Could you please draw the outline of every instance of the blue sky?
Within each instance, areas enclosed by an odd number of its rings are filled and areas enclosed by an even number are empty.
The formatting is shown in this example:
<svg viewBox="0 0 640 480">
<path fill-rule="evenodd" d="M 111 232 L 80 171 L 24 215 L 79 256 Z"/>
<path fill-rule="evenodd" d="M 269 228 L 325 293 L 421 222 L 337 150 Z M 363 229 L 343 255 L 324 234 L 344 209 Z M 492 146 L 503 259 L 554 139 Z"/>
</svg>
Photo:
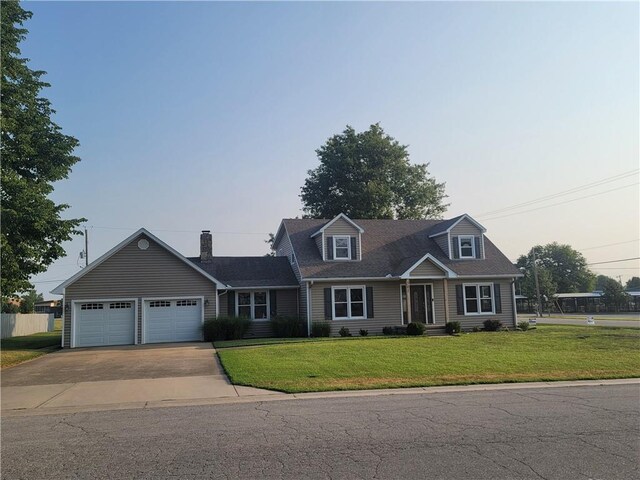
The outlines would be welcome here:
<svg viewBox="0 0 640 480">
<path fill-rule="evenodd" d="M 316 167 L 315 149 L 348 124 L 361 131 L 376 122 L 408 147 L 413 163 L 431 162 L 430 173 L 447 184 L 450 206 L 447 216 L 469 212 L 488 228 L 488 234 L 512 260 L 535 244 L 558 240 L 582 249 L 590 263 L 638 256 L 640 232 L 638 174 L 528 207 L 535 208 L 622 187 L 616 191 L 526 213 L 496 219 L 482 214 L 631 171 L 639 168 L 639 5 L 635 3 L 335 3 L 29 2 L 23 5 L 34 13 L 23 49 L 33 68 L 45 70 L 52 86 L 45 93 L 57 111 L 56 122 L 82 143 L 77 152 L 82 159 L 67 180 L 59 183 L 53 198 L 71 205 L 67 215 L 88 217 L 91 258 L 96 258 L 142 225 L 186 255 L 198 254 L 198 230 L 213 229 L 216 255 L 258 255 L 266 252 L 266 233 L 276 231 L 280 218 L 301 215 L 299 193 L 308 169 Z M 68 255 L 35 279 L 39 291 L 47 291 L 74 272 L 82 237 L 66 244 Z M 626 277 L 637 274 L 638 262 L 601 265 L 599 272 Z"/>
</svg>

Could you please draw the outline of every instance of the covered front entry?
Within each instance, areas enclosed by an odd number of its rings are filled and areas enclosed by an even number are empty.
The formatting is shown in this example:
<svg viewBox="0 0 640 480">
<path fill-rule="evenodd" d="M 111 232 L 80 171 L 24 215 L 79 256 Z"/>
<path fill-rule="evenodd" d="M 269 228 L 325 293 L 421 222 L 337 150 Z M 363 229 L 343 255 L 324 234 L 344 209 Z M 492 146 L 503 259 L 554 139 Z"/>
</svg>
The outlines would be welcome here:
<svg viewBox="0 0 640 480">
<path fill-rule="evenodd" d="M 107 301 L 94 301 L 74 302 L 73 311 L 73 329 L 74 335 L 72 341 L 72 347 L 80 347 L 122 345 L 135 344 L 135 318 L 136 304 L 135 300 L 116 300 Z"/>
<path fill-rule="evenodd" d="M 143 323 L 143 343 L 183 342 L 194 341 L 203 341 L 203 332 L 202 328 L 204 319 L 202 298 L 176 298 L 174 299 L 162 299 L 144 300 Z"/>
<path fill-rule="evenodd" d="M 431 324 L 435 324 L 434 311 L 433 286 L 430 284 L 419 284 L 415 285 L 410 285 L 411 309 L 411 315 L 409 316 L 407 310 L 407 303 L 406 286 L 402 285 L 403 323 L 408 323 L 408 318 L 411 318 L 411 322 L 417 322 Z"/>
</svg>

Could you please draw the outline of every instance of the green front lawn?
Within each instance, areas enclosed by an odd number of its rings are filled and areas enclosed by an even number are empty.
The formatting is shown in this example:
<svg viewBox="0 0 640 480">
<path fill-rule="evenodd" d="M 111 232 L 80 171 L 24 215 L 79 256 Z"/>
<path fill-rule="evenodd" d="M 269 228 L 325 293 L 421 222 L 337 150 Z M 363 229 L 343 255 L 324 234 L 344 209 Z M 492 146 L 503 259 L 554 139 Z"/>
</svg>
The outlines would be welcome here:
<svg viewBox="0 0 640 480">
<path fill-rule="evenodd" d="M 25 336 L 8 338 L 0 340 L 0 368 L 9 367 L 40 356 L 50 352 L 59 348 L 61 341 L 61 331 L 56 323 L 54 332 L 46 332 Z"/>
<path fill-rule="evenodd" d="M 534 330 L 523 332 L 501 332 L 464 334 L 452 337 L 417 337 L 328 339 L 324 341 L 287 343 L 247 348 L 228 348 L 217 351 L 222 364 L 233 383 L 294 393 L 299 392 L 485 383 L 640 377 L 640 330 L 624 328 L 567 326 L 539 326 Z"/>
</svg>

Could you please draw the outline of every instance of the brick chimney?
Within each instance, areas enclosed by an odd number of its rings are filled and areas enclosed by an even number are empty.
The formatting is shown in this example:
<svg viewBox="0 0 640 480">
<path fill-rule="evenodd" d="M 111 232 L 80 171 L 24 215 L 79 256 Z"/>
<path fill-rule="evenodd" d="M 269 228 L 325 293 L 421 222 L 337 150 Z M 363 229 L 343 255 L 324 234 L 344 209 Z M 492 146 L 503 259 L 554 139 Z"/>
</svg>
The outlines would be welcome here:
<svg viewBox="0 0 640 480">
<path fill-rule="evenodd" d="M 200 236 L 200 256 L 201 262 L 206 263 L 212 261 L 213 252 L 212 235 L 209 230 L 203 230 Z"/>
</svg>

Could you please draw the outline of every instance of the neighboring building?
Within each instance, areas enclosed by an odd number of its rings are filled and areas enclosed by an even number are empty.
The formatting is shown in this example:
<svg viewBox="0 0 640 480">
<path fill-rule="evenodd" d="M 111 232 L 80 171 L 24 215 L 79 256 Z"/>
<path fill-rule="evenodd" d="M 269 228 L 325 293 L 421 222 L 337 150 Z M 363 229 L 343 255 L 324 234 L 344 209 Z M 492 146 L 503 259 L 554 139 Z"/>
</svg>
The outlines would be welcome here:
<svg viewBox="0 0 640 480">
<path fill-rule="evenodd" d="M 353 220 L 342 214 L 330 220 L 306 219 L 283 219 L 275 237 L 276 257 L 217 257 L 213 255 L 212 237 L 209 231 L 202 231 L 200 257 L 186 258 L 146 230 L 141 229 L 51 292 L 64 295 L 63 347 L 201 340 L 203 319 L 222 315 L 247 316 L 253 320 L 250 336 L 269 336 L 269 319 L 277 315 L 300 316 L 309 328 L 313 322 L 330 322 L 333 336 L 345 325 L 353 332 L 366 328 L 372 334 L 380 334 L 384 326 L 401 326 L 413 321 L 425 323 L 429 329 L 442 329 L 446 322 L 459 321 L 467 331 L 489 319 L 499 319 L 508 328 L 516 325 L 515 278 L 522 275 L 486 236 L 485 229 L 467 214 L 448 220 Z"/>
<path fill-rule="evenodd" d="M 57 300 L 44 300 L 35 302 L 34 307 L 34 313 L 54 313 L 54 317 L 58 318 L 62 316 L 62 310 L 61 301 Z"/>
<path fill-rule="evenodd" d="M 607 305 L 604 298 L 602 291 L 593 291 L 594 292 L 559 293 L 554 296 L 555 302 L 552 308 L 554 312 L 563 313 L 588 313 L 635 312 L 640 311 L 640 292 L 627 291 L 627 301 L 620 305 Z"/>
</svg>

